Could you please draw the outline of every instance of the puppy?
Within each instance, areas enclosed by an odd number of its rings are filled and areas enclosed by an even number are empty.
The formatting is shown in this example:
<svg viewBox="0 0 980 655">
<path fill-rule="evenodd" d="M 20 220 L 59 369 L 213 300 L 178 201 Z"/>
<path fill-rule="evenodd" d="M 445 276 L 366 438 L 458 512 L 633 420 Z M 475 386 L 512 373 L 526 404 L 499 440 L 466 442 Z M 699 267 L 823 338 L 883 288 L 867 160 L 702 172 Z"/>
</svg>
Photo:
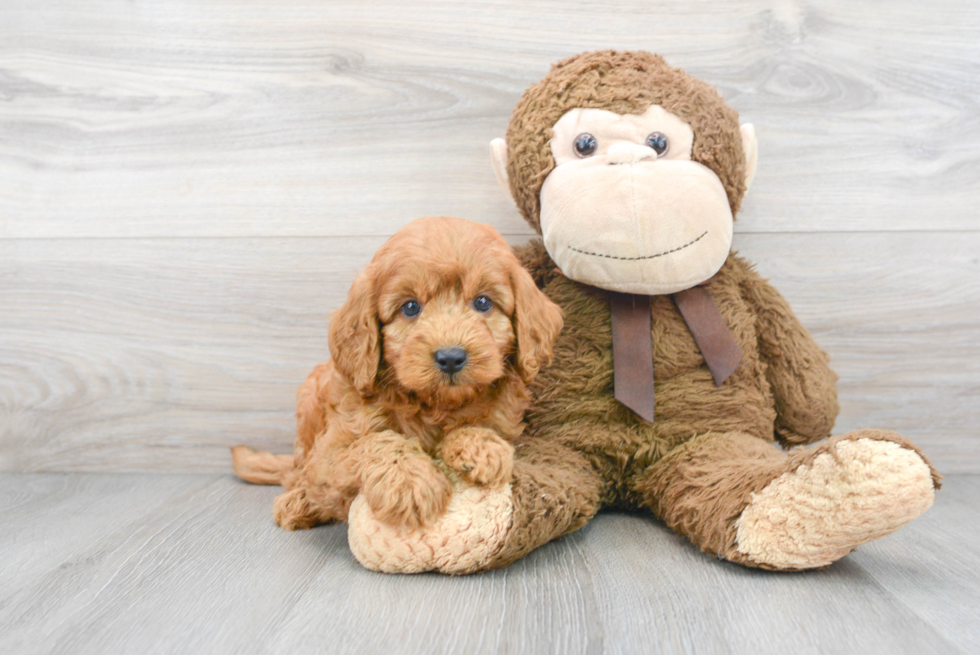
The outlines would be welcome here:
<svg viewBox="0 0 980 655">
<path fill-rule="evenodd" d="M 381 247 L 366 270 L 355 281 L 343 306 L 333 315 L 329 328 L 330 360 L 316 367 L 298 391 L 297 410 L 298 431 L 293 456 L 259 453 L 243 446 L 233 448 L 233 469 L 242 479 L 259 484 L 281 484 L 287 490 L 275 500 L 274 519 L 285 529 L 308 528 L 320 523 L 346 520 L 351 502 L 360 492 L 379 520 L 412 529 L 431 524 L 447 507 L 454 487 L 436 458 L 462 478 L 475 485 L 499 486 L 511 479 L 513 448 L 509 442 L 521 434 L 523 416 L 529 401 L 526 385 L 551 358 L 554 341 L 562 326 L 562 312 L 538 288 L 495 229 L 456 218 L 421 218 L 402 229 Z"/>
</svg>

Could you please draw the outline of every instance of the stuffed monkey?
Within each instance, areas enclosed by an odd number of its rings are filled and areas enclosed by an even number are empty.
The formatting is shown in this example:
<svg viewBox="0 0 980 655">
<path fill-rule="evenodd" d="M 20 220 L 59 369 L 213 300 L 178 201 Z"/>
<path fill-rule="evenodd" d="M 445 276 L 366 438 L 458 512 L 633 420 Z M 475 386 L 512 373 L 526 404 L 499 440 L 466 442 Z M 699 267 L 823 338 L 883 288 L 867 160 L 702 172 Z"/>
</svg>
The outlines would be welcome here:
<svg viewBox="0 0 980 655">
<path fill-rule="evenodd" d="M 756 168 L 756 136 L 712 87 L 650 53 L 605 51 L 580 54 L 560 62 L 519 100 L 505 137 L 490 144 L 495 171 L 529 224 L 544 238 L 517 249 L 524 265 L 566 317 L 552 364 L 536 378 L 525 432 L 516 448 L 513 482 L 501 490 L 459 489 L 446 520 L 412 532 L 379 523 L 361 501 L 351 507 L 349 539 L 355 556 L 368 568 L 390 571 L 436 570 L 457 574 L 503 567 L 553 539 L 580 528 L 604 506 L 645 508 L 708 554 L 750 567 L 793 571 L 827 566 L 862 544 L 892 532 L 931 507 L 940 477 L 914 443 L 891 431 L 867 428 L 828 439 L 838 411 L 834 375 L 823 353 L 780 295 L 731 249 L 733 221 Z"/>
</svg>

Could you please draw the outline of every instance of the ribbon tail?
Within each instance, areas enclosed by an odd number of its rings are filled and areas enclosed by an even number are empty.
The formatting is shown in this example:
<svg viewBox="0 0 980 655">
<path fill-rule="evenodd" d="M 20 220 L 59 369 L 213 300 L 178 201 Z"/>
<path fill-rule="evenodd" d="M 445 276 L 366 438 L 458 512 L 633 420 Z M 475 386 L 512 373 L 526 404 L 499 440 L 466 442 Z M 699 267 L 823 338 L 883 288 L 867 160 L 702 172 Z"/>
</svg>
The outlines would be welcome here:
<svg viewBox="0 0 980 655">
<path fill-rule="evenodd" d="M 650 423 L 654 422 L 654 381 L 652 339 L 651 297 L 647 296 L 609 292 L 612 325 L 614 380 L 614 393 L 616 400 Z"/>
<path fill-rule="evenodd" d="M 708 291 L 701 285 L 671 295 L 673 300 L 686 323 L 701 352 L 717 386 L 722 385 L 736 370 L 742 358 L 742 354 L 739 346 Z"/>
</svg>

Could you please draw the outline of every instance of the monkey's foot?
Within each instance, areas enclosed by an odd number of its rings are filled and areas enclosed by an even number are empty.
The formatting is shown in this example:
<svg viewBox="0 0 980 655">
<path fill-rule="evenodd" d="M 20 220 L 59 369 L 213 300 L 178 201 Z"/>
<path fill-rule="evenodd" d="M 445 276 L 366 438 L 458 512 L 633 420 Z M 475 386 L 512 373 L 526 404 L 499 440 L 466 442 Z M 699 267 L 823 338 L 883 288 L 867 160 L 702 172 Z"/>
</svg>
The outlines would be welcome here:
<svg viewBox="0 0 980 655">
<path fill-rule="evenodd" d="M 920 454 L 896 441 L 905 441 L 892 433 L 861 431 L 827 444 L 826 448 L 801 465 L 775 479 L 752 499 L 736 521 L 738 552 L 752 564 L 771 569 L 794 570 L 826 566 L 847 554 L 859 545 L 891 533 L 918 516 L 933 504 L 939 477 Z M 875 437 L 859 438 L 864 433 Z"/>
<path fill-rule="evenodd" d="M 455 480 L 455 490 L 446 512 L 434 524 L 413 530 L 391 526 L 375 518 L 368 504 L 361 495 L 356 498 L 350 508 L 348 535 L 349 546 L 356 559 L 367 569 L 388 573 L 413 573 L 432 571 L 450 574 L 465 574 L 483 569 L 499 551 L 510 528 L 513 511 L 512 486 L 508 484 L 496 489 L 466 486 Z"/>
</svg>

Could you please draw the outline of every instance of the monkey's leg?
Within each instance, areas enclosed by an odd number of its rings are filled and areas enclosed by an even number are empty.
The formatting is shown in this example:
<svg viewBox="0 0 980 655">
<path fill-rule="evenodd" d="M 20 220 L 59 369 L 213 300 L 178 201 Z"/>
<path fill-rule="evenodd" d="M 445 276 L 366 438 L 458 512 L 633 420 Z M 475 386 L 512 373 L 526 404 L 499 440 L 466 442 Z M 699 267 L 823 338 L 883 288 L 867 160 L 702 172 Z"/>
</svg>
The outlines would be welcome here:
<svg viewBox="0 0 980 655">
<path fill-rule="evenodd" d="M 371 513 L 363 497 L 356 499 L 350 510 L 349 542 L 354 555 L 367 568 L 389 572 L 409 573 L 433 570 L 453 574 L 466 574 L 505 566 L 544 544 L 583 526 L 599 509 L 607 485 L 591 462 L 581 454 L 567 447 L 541 439 L 530 438 L 515 448 L 513 477 L 511 483 L 495 489 L 458 483 L 447 512 L 432 526 L 410 531 L 393 528 L 377 520 Z"/>
<path fill-rule="evenodd" d="M 704 434 L 675 448 L 667 456 L 638 474 L 630 485 L 654 513 L 704 551 L 747 566 L 779 570 L 797 570 L 827 566 L 861 544 L 893 532 L 929 508 L 939 485 L 939 476 L 914 444 L 895 433 L 881 430 L 860 430 L 836 437 L 811 448 L 787 452 L 743 432 Z"/>
<path fill-rule="evenodd" d="M 514 509 L 510 529 L 500 550 L 486 568 L 500 568 L 506 566 L 548 542 L 583 527 L 599 510 L 608 485 L 590 460 L 582 454 L 568 447 L 539 438 L 531 437 L 516 449 L 512 488 Z"/>
</svg>

